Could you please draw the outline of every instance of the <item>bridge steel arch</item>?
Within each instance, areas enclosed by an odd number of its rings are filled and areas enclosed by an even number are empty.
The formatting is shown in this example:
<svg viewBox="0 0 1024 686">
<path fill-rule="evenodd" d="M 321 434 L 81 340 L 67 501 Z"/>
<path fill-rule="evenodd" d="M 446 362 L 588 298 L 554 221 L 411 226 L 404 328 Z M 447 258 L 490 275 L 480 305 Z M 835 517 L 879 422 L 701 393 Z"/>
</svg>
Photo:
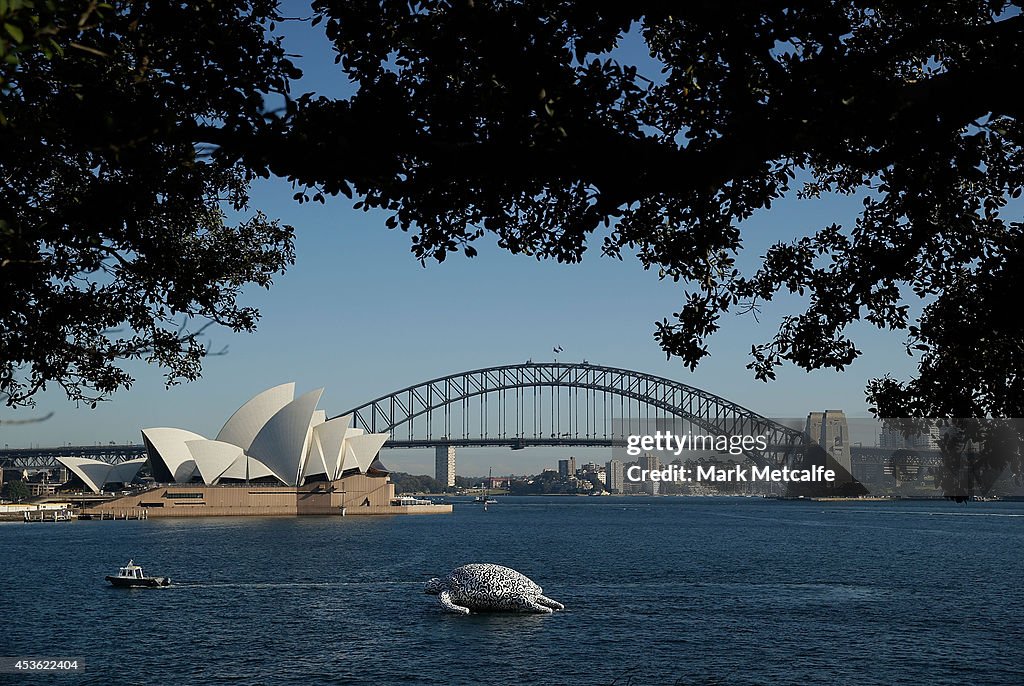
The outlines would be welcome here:
<svg viewBox="0 0 1024 686">
<path fill-rule="evenodd" d="M 90 446 L 66 446 L 42 448 L 20 448 L 0 450 L 0 468 L 7 469 L 30 470 L 51 469 L 58 466 L 57 457 L 83 457 L 100 460 L 115 464 L 147 455 L 144 444 L 109 444 Z"/>
<path fill-rule="evenodd" d="M 679 419 L 715 435 L 765 436 L 769 447 L 766 452 L 745 451 L 746 456 L 762 464 L 782 465 L 804 444 L 804 432 L 768 419 L 735 403 L 701 389 L 666 378 L 635 371 L 586 363 L 529 362 L 467 371 L 433 379 L 390 393 L 338 415 L 353 415 L 353 426 L 371 432 L 391 432 L 392 437 L 385 447 L 402 448 L 449 446 L 507 446 L 515 449 L 541 445 L 588 446 L 609 446 L 622 443 L 625 437 L 610 431 L 608 421 L 597 427 L 598 393 L 602 396 L 606 421 L 608 396 L 619 399 L 620 412 L 626 401 L 635 401 L 640 418 L 653 407 L 656 416 Z M 551 418 L 548 427 L 537 430 L 537 405 L 540 396 L 543 419 Z M 567 415 L 563 419 L 561 393 L 564 388 L 568 397 L 565 407 Z M 533 413 L 532 434 L 527 431 L 527 409 Z M 460 426 L 453 426 L 454 409 L 461 409 Z M 465 420 L 467 412 L 477 419 L 475 427 Z M 508 403 L 515 403 L 510 420 Z M 550 395 L 550 402 L 543 406 L 544 395 Z M 581 410 L 580 391 L 584 396 Z"/>
</svg>

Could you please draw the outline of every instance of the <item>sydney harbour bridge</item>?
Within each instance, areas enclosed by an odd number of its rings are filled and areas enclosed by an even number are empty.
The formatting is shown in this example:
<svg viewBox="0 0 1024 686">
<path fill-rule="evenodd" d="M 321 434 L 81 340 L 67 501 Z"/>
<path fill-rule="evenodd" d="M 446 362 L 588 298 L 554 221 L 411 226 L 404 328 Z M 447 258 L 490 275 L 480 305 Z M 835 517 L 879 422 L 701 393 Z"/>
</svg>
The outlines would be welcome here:
<svg viewBox="0 0 1024 686">
<path fill-rule="evenodd" d="M 622 446 L 629 434 L 648 433 L 656 428 L 676 435 L 707 434 L 718 436 L 764 436 L 766 450 L 745 449 L 744 458 L 760 465 L 787 466 L 808 442 L 804 430 L 769 419 L 713 393 L 670 379 L 630 370 L 581 362 L 527 362 L 456 373 L 403 388 L 337 415 L 352 415 L 352 426 L 371 432 L 388 432 L 392 436 L 385 448 L 407 448 L 508 447 L 514 450 L 540 446 Z M 88 457 L 116 463 L 146 454 L 143 445 L 106 445 L 8 449 L 0 450 L 0 467 L 37 469 L 54 467 L 58 456 Z"/>
<path fill-rule="evenodd" d="M 390 432 L 389 448 L 461 446 L 505 446 L 515 449 L 537 446 L 611 446 L 623 442 L 626 436 L 642 428 L 657 426 L 681 434 L 691 430 L 718 435 L 766 435 L 771 452 L 785 451 L 802 440 L 802 432 L 773 421 L 712 393 L 658 376 L 628 370 L 585 363 L 529 363 L 499 366 L 454 374 L 407 387 L 345 412 L 353 416 L 353 426 L 370 432 Z M 761 453 L 749 453 L 751 458 L 764 458 Z"/>
</svg>

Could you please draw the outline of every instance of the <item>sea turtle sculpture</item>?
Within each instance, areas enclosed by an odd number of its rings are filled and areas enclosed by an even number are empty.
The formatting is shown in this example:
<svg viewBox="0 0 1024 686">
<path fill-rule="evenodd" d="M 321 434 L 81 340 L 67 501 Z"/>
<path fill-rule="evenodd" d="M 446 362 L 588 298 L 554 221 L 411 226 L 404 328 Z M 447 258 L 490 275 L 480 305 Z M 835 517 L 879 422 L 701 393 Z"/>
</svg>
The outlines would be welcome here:
<svg viewBox="0 0 1024 686">
<path fill-rule="evenodd" d="M 492 564 L 470 564 L 455 569 L 444 578 L 432 578 L 426 584 L 425 593 L 438 596 L 439 603 L 449 611 L 467 615 L 472 611 L 498 611 L 548 613 L 565 608 L 562 604 L 543 595 L 541 587 L 526 576 L 510 568 Z"/>
</svg>

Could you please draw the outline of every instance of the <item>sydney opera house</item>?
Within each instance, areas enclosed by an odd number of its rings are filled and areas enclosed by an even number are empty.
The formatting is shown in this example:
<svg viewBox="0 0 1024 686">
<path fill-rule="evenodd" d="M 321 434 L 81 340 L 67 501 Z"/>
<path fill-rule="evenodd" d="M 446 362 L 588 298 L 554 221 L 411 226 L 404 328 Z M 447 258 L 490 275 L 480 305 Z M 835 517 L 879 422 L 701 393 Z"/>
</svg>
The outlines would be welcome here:
<svg viewBox="0 0 1024 686">
<path fill-rule="evenodd" d="M 157 485 L 143 492 L 119 498 L 92 509 L 114 513 L 145 509 L 147 516 L 181 516 L 243 514 L 375 514 L 425 510 L 395 499 L 394 487 L 377 455 L 389 436 L 350 427 L 351 415 L 327 420 L 326 413 L 316 408 L 324 389 L 317 389 L 296 398 L 294 382 L 268 389 L 249 400 L 230 417 L 213 440 L 180 428 L 148 428 L 141 431 L 148 456 L 117 464 L 82 458 L 58 458 L 90 489 L 98 493 L 116 484 L 130 484 L 147 463 Z"/>
</svg>

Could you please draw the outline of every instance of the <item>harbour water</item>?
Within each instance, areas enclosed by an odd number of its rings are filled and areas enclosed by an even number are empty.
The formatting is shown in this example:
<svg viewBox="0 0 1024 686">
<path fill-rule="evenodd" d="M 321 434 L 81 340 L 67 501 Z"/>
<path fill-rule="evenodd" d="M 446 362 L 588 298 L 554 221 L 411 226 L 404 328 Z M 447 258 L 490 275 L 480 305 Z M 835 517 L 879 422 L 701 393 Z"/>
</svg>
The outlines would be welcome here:
<svg viewBox="0 0 1024 686">
<path fill-rule="evenodd" d="M 87 665 L 84 673 L 59 676 L 0 675 L 4 683 L 121 684 L 666 684 L 1024 684 L 1024 590 L 1019 577 L 1024 559 L 1024 503 L 872 502 L 819 503 L 736 498 L 503 498 L 489 509 L 463 502 L 448 516 L 161 519 L 0 526 L 4 617 L 0 656 L 77 657 Z M 450 615 L 422 591 L 424 581 L 467 562 L 491 562 L 516 568 L 534 579 L 568 610 L 552 615 Z M 102 580 L 130 558 L 174 583 L 164 590 L 116 590 Z"/>
</svg>

